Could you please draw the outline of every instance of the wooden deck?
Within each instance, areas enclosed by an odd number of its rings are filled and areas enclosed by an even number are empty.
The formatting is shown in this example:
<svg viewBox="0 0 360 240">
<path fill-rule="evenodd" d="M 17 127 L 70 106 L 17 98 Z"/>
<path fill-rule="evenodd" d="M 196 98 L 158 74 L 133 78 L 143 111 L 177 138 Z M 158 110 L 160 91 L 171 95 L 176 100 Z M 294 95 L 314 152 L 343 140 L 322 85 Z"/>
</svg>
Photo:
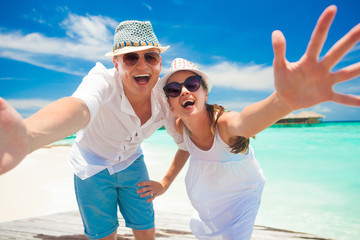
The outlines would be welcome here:
<svg viewBox="0 0 360 240">
<path fill-rule="evenodd" d="M 59 240 L 87 240 L 83 233 L 83 227 L 79 213 L 75 211 L 28 219 L 14 221 L 10 222 L 0 223 L 0 240 Z M 179 240 L 196 239 L 192 234 L 189 228 L 189 216 L 178 214 L 172 214 L 160 211 L 156 211 L 156 240 Z M 327 239 L 309 234 L 290 231 L 261 226 L 255 226 L 252 240 L 301 240 L 305 239 L 324 240 L 329 240 Z M 119 218 L 120 226 L 118 230 L 118 240 L 127 240 L 134 239 L 132 235 L 132 231 L 124 226 L 124 222 L 122 218 Z"/>
</svg>

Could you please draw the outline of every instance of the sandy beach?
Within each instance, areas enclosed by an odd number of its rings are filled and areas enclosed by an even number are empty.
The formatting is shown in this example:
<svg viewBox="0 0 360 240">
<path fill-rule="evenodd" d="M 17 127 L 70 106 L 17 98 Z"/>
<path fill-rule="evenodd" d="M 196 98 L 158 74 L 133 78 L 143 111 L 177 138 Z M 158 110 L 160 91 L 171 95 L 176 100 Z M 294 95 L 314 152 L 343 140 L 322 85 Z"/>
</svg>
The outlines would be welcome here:
<svg viewBox="0 0 360 240">
<path fill-rule="evenodd" d="M 0 239 L 26 238 L 33 239 L 37 238 L 48 239 L 78 239 L 83 238 L 82 227 L 74 194 L 73 183 L 73 174 L 68 161 L 70 146 L 53 146 L 40 149 L 28 155 L 20 165 L 11 171 L 0 176 L 0 189 L 1 193 L 0 204 Z M 190 232 L 188 221 L 192 213 L 192 208 L 186 194 L 184 182 L 185 171 L 182 171 L 169 190 L 163 195 L 155 199 L 154 203 L 157 219 L 157 239 L 184 239 L 195 239 Z M 300 236 L 310 239 L 323 239 L 316 236 L 260 226 L 255 226 L 253 240 L 268 239 L 296 239 Z M 164 153 L 149 151 L 144 147 L 144 153 L 151 180 L 158 180 L 162 178 L 170 164 L 170 157 L 168 162 L 156 161 Z M 132 239 L 130 229 L 122 228 L 119 236 L 123 239 Z M 65 237 L 62 229 L 66 225 Z M 34 233 L 33 229 L 37 229 Z"/>
<path fill-rule="evenodd" d="M 15 220 L 41 216 L 68 211 L 77 211 L 77 205 L 74 193 L 73 180 L 73 174 L 70 166 L 68 162 L 68 158 L 71 146 L 55 146 L 40 149 L 28 155 L 15 169 L 0 176 L 0 189 L 1 193 L 0 204 L 0 222 L 6 222 Z M 192 208 L 188 200 L 183 182 L 185 171 L 182 171 L 167 193 L 158 198 L 154 202 L 154 208 L 169 212 L 187 214 L 191 217 Z M 149 153 L 144 149 L 145 160 L 149 170 L 150 178 L 154 180 L 160 180 L 165 173 L 164 169 L 168 169 L 166 165 L 158 166 L 157 161 L 150 161 L 157 155 L 153 153 Z M 162 164 L 170 164 L 170 162 Z"/>
<path fill-rule="evenodd" d="M 0 176 L 0 188 L 1 192 L 0 205 L 0 222 L 10 221 L 18 219 L 41 216 L 59 212 L 77 209 L 73 185 L 73 175 L 67 160 L 69 155 L 70 146 L 62 146 L 60 147 L 42 148 L 28 155 L 15 169 Z"/>
</svg>

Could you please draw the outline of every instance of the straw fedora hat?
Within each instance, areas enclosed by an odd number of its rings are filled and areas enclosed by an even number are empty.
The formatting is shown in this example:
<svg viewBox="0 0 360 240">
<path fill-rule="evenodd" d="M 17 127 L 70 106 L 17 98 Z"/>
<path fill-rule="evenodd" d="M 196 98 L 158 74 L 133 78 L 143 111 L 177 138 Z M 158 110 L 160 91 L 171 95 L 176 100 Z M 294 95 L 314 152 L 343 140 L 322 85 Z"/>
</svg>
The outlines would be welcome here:
<svg viewBox="0 0 360 240">
<path fill-rule="evenodd" d="M 175 73 L 179 71 L 190 71 L 202 77 L 203 81 L 204 81 L 207 88 L 207 92 L 209 93 L 212 87 L 212 84 L 210 78 L 203 72 L 198 69 L 196 65 L 189 61 L 185 59 L 181 58 L 177 58 L 172 61 L 172 63 L 169 72 L 159 79 L 157 86 L 157 90 L 164 94 L 165 95 L 163 88 L 167 83 L 169 78 Z"/>
<path fill-rule="evenodd" d="M 145 50 L 151 48 L 155 48 L 159 49 L 161 53 L 167 50 L 171 46 L 162 47 L 159 43 L 157 37 L 156 37 L 151 24 L 149 21 L 136 21 L 133 20 L 129 21 L 125 21 L 120 23 L 115 30 L 113 50 L 105 54 L 105 56 L 110 57 L 114 57 L 114 56 L 136 51 L 140 51 Z"/>
</svg>

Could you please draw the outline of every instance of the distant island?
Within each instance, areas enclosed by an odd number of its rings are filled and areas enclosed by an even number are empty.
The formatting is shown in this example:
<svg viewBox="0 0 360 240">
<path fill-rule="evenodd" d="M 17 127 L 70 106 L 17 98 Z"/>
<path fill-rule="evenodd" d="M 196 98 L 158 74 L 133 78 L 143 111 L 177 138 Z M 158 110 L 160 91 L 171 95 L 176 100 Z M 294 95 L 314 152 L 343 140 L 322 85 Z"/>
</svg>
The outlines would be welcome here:
<svg viewBox="0 0 360 240">
<path fill-rule="evenodd" d="M 287 115 L 286 116 L 275 123 L 276 125 L 281 124 L 311 124 L 318 123 L 322 122 L 323 118 L 325 118 L 325 116 L 315 112 L 309 111 L 301 111 L 303 112 L 295 113 L 291 113 Z"/>
</svg>

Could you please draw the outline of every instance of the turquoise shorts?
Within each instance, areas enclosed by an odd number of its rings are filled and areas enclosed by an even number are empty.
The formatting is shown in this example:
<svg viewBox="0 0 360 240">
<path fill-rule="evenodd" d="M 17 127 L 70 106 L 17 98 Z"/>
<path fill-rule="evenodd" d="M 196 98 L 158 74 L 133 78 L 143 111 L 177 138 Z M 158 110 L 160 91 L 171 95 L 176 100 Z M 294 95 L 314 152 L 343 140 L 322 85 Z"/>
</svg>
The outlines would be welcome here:
<svg viewBox="0 0 360 240">
<path fill-rule="evenodd" d="M 85 235 L 90 239 L 97 239 L 105 237 L 116 231 L 119 225 L 117 214 L 117 205 L 119 209 L 125 221 L 127 227 L 137 230 L 144 230 L 154 228 L 154 213 L 152 201 L 149 203 L 136 192 L 140 188 L 136 185 L 140 182 L 149 180 L 147 169 L 144 161 L 144 157 L 141 156 L 126 169 L 111 175 L 106 169 L 88 179 L 82 180 L 75 175 L 74 180 L 76 197 L 84 226 Z"/>
</svg>

